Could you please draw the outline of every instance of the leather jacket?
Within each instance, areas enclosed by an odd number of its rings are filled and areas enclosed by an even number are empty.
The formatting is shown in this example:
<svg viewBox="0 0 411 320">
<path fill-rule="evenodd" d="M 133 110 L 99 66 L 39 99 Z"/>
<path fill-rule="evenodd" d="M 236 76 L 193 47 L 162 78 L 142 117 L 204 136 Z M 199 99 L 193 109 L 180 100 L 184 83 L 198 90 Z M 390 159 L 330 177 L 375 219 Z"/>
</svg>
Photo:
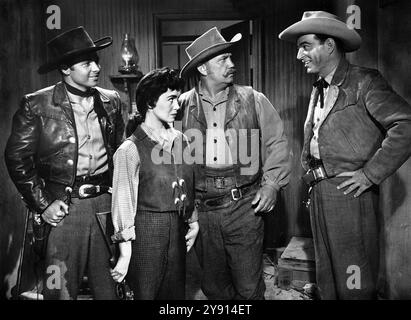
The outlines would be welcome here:
<svg viewBox="0 0 411 320">
<path fill-rule="evenodd" d="M 12 131 L 5 150 L 5 160 L 10 176 L 30 210 L 41 213 L 57 198 L 58 193 L 50 189 L 59 186 L 63 191 L 66 186 L 73 186 L 76 178 L 78 153 L 78 139 L 73 111 L 67 96 L 63 82 L 24 96 L 20 106 L 13 118 Z M 102 132 L 107 153 L 110 178 L 113 168 L 112 156 L 123 140 L 124 126 L 121 109 L 121 102 L 117 92 L 96 87 L 97 93 L 93 104 L 99 103 L 101 112 L 97 112 L 100 125 Z M 53 184 L 53 187 L 46 187 Z"/>
<path fill-rule="evenodd" d="M 395 92 L 377 70 L 365 68 L 350 64 L 347 60 L 342 59 L 337 68 L 329 88 L 330 102 L 333 106 L 320 127 L 318 137 L 319 152 L 328 176 L 334 176 L 345 171 L 354 171 L 362 168 L 369 180 L 375 184 L 379 184 L 401 166 L 411 154 L 411 106 Z M 304 141 L 302 153 L 302 165 L 307 171 L 308 167 L 307 158 L 309 154 L 311 139 L 313 135 L 313 114 L 319 91 L 314 87 L 312 94 L 307 117 L 304 128 Z"/>
</svg>

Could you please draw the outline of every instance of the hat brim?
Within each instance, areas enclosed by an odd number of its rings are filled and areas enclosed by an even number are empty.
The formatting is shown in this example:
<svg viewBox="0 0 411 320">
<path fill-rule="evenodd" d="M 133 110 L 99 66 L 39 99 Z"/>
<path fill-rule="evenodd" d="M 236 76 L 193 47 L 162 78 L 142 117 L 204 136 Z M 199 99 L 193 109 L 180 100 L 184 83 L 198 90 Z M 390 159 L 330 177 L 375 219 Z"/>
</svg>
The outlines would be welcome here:
<svg viewBox="0 0 411 320">
<path fill-rule="evenodd" d="M 356 51 L 360 46 L 362 41 L 360 36 L 354 29 L 349 29 L 344 22 L 329 18 L 323 17 L 313 18 L 300 21 L 287 28 L 279 34 L 279 39 L 295 43 L 300 36 L 307 34 L 323 34 L 331 36 L 341 40 L 343 48 L 346 52 Z"/>
<path fill-rule="evenodd" d="M 43 74 L 51 71 L 55 69 L 66 61 L 73 57 L 97 51 L 106 48 L 113 43 L 112 37 L 105 37 L 94 41 L 94 47 L 90 47 L 78 50 L 75 50 L 68 52 L 60 57 L 41 66 L 37 70 L 39 74 Z"/>
<path fill-rule="evenodd" d="M 207 48 L 200 52 L 184 65 L 180 72 L 180 77 L 186 76 L 196 67 L 201 63 L 208 60 L 229 48 L 234 45 L 241 40 L 242 36 L 239 32 L 232 38 L 230 42 L 216 44 Z"/>
</svg>

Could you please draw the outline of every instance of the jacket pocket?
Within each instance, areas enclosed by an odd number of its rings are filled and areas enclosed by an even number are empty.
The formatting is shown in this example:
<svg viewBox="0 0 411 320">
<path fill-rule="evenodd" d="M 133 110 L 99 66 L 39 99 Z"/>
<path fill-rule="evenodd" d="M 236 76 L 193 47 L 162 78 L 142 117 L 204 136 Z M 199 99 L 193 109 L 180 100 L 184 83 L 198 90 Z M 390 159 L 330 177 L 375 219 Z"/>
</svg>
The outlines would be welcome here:
<svg viewBox="0 0 411 320">
<path fill-rule="evenodd" d="M 342 129 L 338 129 L 338 130 L 341 134 L 341 135 L 344 139 L 347 145 L 349 145 L 352 150 L 355 154 L 360 154 L 360 151 L 356 143 L 351 140 L 353 139 L 350 139 L 348 134 L 343 130 Z"/>
</svg>

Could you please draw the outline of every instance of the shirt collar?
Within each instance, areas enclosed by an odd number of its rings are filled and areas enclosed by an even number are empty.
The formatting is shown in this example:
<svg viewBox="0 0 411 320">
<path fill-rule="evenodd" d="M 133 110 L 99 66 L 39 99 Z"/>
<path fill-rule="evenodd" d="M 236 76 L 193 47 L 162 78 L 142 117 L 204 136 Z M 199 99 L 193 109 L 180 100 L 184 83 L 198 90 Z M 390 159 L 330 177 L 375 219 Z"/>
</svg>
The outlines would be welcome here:
<svg viewBox="0 0 411 320">
<path fill-rule="evenodd" d="M 331 84 L 331 82 L 337 69 L 338 65 L 337 65 L 324 79 L 328 84 Z"/>
<path fill-rule="evenodd" d="M 93 96 L 87 97 L 81 97 L 73 94 L 67 91 L 68 98 L 70 102 L 71 102 L 74 109 L 79 108 L 81 107 L 83 111 L 90 112 L 95 109 L 94 108 L 94 98 Z"/>
<path fill-rule="evenodd" d="M 175 139 L 178 135 L 178 131 L 172 127 L 159 129 L 152 128 L 143 122 L 140 127 L 144 130 L 148 137 L 157 143 L 166 151 L 170 153 L 171 153 L 171 149 L 174 141 Z"/>
<path fill-rule="evenodd" d="M 204 87 L 201 81 L 199 83 L 199 94 L 203 100 L 205 100 L 213 104 L 219 104 L 224 102 L 228 100 L 229 88 L 229 86 L 225 89 L 220 92 L 213 98 L 210 97 Z"/>
</svg>

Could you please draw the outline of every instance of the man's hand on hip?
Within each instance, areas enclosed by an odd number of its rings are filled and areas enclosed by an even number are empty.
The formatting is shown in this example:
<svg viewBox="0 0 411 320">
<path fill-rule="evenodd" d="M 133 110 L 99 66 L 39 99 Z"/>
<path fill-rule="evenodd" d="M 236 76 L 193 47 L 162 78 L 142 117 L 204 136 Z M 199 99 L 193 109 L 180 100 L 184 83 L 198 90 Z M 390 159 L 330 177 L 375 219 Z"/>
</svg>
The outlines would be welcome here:
<svg viewBox="0 0 411 320">
<path fill-rule="evenodd" d="M 344 192 L 345 196 L 346 195 L 352 192 L 357 189 L 358 189 L 356 193 L 355 192 L 354 197 L 359 197 L 362 193 L 373 185 L 373 183 L 367 178 L 362 169 L 360 169 L 355 171 L 349 172 L 344 172 L 337 175 L 336 177 L 351 177 L 351 178 L 344 181 L 344 182 L 337 186 L 337 189 L 341 189 L 346 187 L 349 186 Z"/>
<path fill-rule="evenodd" d="M 277 195 L 277 190 L 269 185 L 265 185 L 260 188 L 252 202 L 253 206 L 257 204 L 258 203 L 257 207 L 254 209 L 255 213 L 261 212 L 263 213 L 271 211 L 274 207 L 276 203 Z"/>
<path fill-rule="evenodd" d="M 56 200 L 50 205 L 49 205 L 47 209 L 43 212 L 41 216 L 44 221 L 48 223 L 54 227 L 59 223 L 60 223 L 63 218 L 68 214 L 68 210 L 69 208 L 67 204 L 60 200 Z"/>
</svg>

